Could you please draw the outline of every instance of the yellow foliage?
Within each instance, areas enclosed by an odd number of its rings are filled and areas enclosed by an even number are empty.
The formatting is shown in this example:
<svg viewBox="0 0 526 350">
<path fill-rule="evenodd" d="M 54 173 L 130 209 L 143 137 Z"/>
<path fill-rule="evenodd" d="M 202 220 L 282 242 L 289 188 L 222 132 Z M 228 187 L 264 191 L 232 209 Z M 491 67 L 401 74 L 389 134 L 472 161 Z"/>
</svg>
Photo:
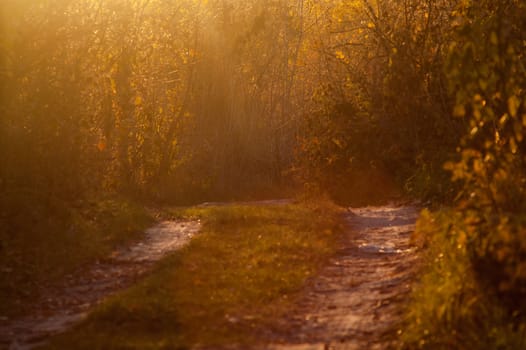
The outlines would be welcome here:
<svg viewBox="0 0 526 350">
<path fill-rule="evenodd" d="M 341 51 L 339 50 L 335 52 L 336 59 L 337 58 L 341 60 L 344 60 L 345 58 L 345 54 Z"/>
<path fill-rule="evenodd" d="M 97 146 L 96 144 L 98 150 L 102 152 L 103 151 L 106 149 L 106 143 L 105 141 L 101 139 L 97 144 Z"/>
<path fill-rule="evenodd" d="M 512 118 L 517 116 L 517 112 L 519 108 L 520 104 L 520 101 L 518 97 L 514 95 L 513 95 L 509 97 L 507 102 L 508 106 L 508 110 Z"/>
</svg>

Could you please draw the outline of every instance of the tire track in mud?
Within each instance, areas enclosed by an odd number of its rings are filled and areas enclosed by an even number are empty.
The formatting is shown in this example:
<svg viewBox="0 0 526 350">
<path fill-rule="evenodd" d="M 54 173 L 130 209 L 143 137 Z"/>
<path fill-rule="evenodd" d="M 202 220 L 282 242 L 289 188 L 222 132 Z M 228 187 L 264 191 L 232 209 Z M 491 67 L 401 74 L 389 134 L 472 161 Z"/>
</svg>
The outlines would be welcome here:
<svg viewBox="0 0 526 350">
<path fill-rule="evenodd" d="M 118 249 L 109 257 L 102 262 L 98 262 L 81 271 L 69 275 L 58 284 L 48 288 L 42 293 L 42 297 L 35 301 L 28 316 L 22 317 L 16 319 L 0 321 L 0 349 L 18 350 L 30 349 L 44 344 L 47 339 L 53 335 L 63 332 L 86 317 L 90 310 L 108 296 L 133 285 L 140 278 L 150 271 L 155 263 L 167 254 L 183 247 L 200 229 L 200 221 L 164 221 L 145 231 L 145 237 L 138 243 Z"/>
<path fill-rule="evenodd" d="M 339 252 L 321 272 L 308 283 L 299 302 L 290 314 L 275 324 L 269 334 L 263 335 L 273 344 L 257 347 L 274 350 L 319 350 L 386 349 L 390 345 L 389 334 L 402 318 L 401 307 L 410 290 L 415 271 L 414 267 L 418 257 L 415 250 L 409 243 L 417 218 L 418 210 L 415 206 L 386 205 L 378 207 L 350 208 L 346 217 L 349 228 L 341 244 Z"/>
</svg>

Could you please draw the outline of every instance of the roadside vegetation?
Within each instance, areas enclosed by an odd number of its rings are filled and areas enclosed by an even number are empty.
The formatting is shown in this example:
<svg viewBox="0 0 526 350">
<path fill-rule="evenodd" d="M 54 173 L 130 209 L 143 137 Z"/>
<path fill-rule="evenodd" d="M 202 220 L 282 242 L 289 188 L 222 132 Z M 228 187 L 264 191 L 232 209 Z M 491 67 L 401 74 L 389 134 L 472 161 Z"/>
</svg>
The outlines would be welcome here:
<svg viewBox="0 0 526 350">
<path fill-rule="evenodd" d="M 48 348 L 105 349 L 147 349 L 204 347 L 209 348 L 220 345 L 251 344 L 259 340 L 257 330 L 264 326 L 269 326 L 289 309 L 307 279 L 313 275 L 334 252 L 342 229 L 341 209 L 327 202 L 308 204 L 296 204 L 273 206 L 243 206 L 197 207 L 186 210 L 176 209 L 165 214 L 176 218 L 201 219 L 203 224 L 201 232 L 183 249 L 162 260 L 151 275 L 130 289 L 110 298 L 94 311 L 86 321 L 71 331 L 54 339 Z"/>
<path fill-rule="evenodd" d="M 414 237 L 414 243 L 423 248 L 421 272 L 412 292 L 411 300 L 406 307 L 407 311 L 406 319 L 398 331 L 401 349 L 522 349 L 526 347 L 526 326 L 518 309 L 511 309 L 502 303 L 501 295 L 495 292 L 496 288 L 477 276 L 477 268 L 470 253 L 469 237 L 472 233 L 473 224 L 465 220 L 462 214 L 452 209 L 442 209 L 432 213 L 425 209 L 421 214 Z"/>
<path fill-rule="evenodd" d="M 425 243 L 423 270 L 408 309 L 408 323 L 402 331 L 404 348 L 441 349 L 445 348 L 468 349 L 478 348 L 501 349 L 517 349 L 526 347 L 526 248 L 525 194 L 526 168 L 525 142 L 526 110 L 526 68 L 524 64 L 525 55 L 526 5 L 519 1 L 480 1 L 475 3 L 462 3 L 456 9 L 457 24 L 446 70 L 450 87 L 455 97 L 453 114 L 467 123 L 464 135 L 459 141 L 458 152 L 445 166 L 459 186 L 456 200 L 452 208 L 432 213 L 425 211 L 420 218 L 416 236 Z"/>
</svg>

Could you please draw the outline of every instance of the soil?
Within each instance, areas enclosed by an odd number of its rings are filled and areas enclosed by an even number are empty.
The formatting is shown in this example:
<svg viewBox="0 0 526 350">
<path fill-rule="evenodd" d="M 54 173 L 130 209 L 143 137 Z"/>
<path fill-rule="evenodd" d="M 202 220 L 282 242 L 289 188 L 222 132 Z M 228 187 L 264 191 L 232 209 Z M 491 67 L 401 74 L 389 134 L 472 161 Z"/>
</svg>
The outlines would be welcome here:
<svg viewBox="0 0 526 350">
<path fill-rule="evenodd" d="M 6 348 L 12 350 L 30 349 L 42 345 L 50 336 L 63 332 L 86 317 L 88 311 L 108 296 L 132 285 L 152 268 L 155 262 L 167 254 L 180 248 L 188 242 L 200 230 L 200 223 L 196 221 L 163 221 L 146 231 L 143 240 L 136 244 L 118 249 L 109 257 L 73 274 L 69 275 L 58 284 L 47 288 L 41 293 L 41 297 L 31 307 L 27 316 L 11 320 L 0 320 L 0 349 Z"/>
<path fill-rule="evenodd" d="M 409 243 L 418 211 L 415 206 L 399 206 L 395 204 L 377 207 L 350 208 L 346 215 L 348 229 L 342 240 L 338 253 L 322 271 L 307 283 L 297 304 L 287 316 L 275 322 L 269 329 L 261 330 L 260 339 L 265 339 L 265 344 L 252 348 L 273 350 L 382 349 L 390 348 L 390 342 L 402 315 L 402 306 L 410 290 L 418 257 L 416 251 Z M 41 299 L 35 301 L 29 316 L 11 320 L 0 320 L 0 348 L 15 349 L 29 349 L 41 345 L 52 335 L 63 332 L 86 317 L 88 311 L 108 296 L 132 285 L 152 268 L 155 262 L 168 253 L 178 249 L 188 242 L 200 229 L 200 222 L 164 221 L 146 231 L 144 240 L 134 245 L 121 248 L 105 260 L 69 276 L 61 284 L 46 289 Z M 288 200 L 283 200 L 269 204 L 287 204 Z"/>
<path fill-rule="evenodd" d="M 403 313 L 403 306 L 410 290 L 418 257 L 414 247 L 409 246 L 410 236 L 413 230 L 418 211 L 415 206 L 386 205 L 386 206 L 349 209 L 346 219 L 349 228 L 342 242 L 339 252 L 321 272 L 307 284 L 298 303 L 293 312 L 278 322 L 263 337 L 271 341 L 271 345 L 262 345 L 257 349 L 288 350 L 317 350 L 386 349 L 390 347 Z"/>
</svg>

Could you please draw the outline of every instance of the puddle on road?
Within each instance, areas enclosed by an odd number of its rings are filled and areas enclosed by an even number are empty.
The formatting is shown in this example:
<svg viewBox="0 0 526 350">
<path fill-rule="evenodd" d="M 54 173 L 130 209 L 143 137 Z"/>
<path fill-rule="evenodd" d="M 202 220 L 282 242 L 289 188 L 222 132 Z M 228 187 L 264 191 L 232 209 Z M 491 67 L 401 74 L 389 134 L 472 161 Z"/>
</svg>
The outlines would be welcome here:
<svg viewBox="0 0 526 350">
<path fill-rule="evenodd" d="M 167 254 L 179 249 L 189 242 L 192 237 L 200 231 L 200 221 L 163 221 L 146 231 L 142 241 L 133 245 L 118 249 L 108 258 L 103 262 L 97 262 L 85 270 L 69 275 L 58 285 L 45 291 L 42 296 L 32 307 L 33 311 L 30 316 L 0 322 L 0 348 L 14 349 L 18 350 L 29 349 L 42 345 L 51 335 L 61 333 L 86 317 L 88 311 L 108 296 L 132 285 L 149 271 L 155 263 Z"/>
</svg>

